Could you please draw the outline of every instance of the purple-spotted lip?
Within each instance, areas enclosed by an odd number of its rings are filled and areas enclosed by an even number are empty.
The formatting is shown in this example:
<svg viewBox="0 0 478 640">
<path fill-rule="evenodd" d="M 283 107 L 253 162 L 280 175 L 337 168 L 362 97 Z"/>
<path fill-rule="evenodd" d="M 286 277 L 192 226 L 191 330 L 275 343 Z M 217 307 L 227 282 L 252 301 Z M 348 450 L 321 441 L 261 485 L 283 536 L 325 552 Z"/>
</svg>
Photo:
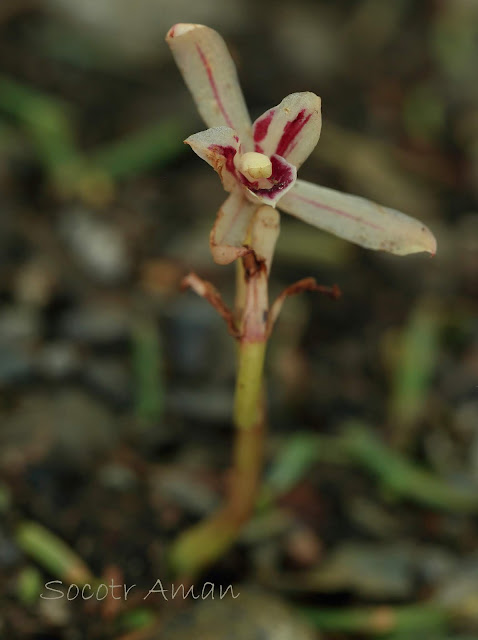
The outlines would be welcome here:
<svg viewBox="0 0 478 640">
<path fill-rule="evenodd" d="M 215 154 L 221 156 L 224 160 L 223 168 L 227 171 L 245 188 L 252 201 L 256 202 L 259 200 L 272 206 L 292 187 L 296 180 L 297 175 L 297 171 L 295 167 L 278 154 L 273 154 L 270 158 L 272 166 L 272 175 L 267 179 L 263 179 L 259 181 L 250 181 L 235 167 L 235 158 L 239 150 L 232 146 L 210 145 L 208 149 Z M 264 184 L 270 184 L 270 187 L 264 187 Z"/>
<path fill-rule="evenodd" d="M 273 205 L 292 187 L 296 180 L 297 173 L 296 168 L 279 155 L 275 154 L 270 157 L 272 168 L 272 173 L 269 179 L 260 182 L 269 182 L 272 186 L 265 188 L 260 186 L 259 180 L 252 182 L 248 180 L 242 174 L 238 172 L 239 178 L 241 182 L 252 195 L 267 204 Z"/>
</svg>

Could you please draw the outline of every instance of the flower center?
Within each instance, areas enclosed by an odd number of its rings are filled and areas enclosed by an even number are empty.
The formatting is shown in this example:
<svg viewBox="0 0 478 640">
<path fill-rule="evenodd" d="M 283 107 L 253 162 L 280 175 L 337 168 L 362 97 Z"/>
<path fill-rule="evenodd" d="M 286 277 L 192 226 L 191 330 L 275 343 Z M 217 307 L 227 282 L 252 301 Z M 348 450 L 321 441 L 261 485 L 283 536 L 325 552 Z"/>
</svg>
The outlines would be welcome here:
<svg viewBox="0 0 478 640">
<path fill-rule="evenodd" d="M 239 157 L 236 164 L 237 168 L 248 180 L 252 181 L 263 178 L 269 178 L 272 174 L 272 166 L 270 158 L 263 154 L 255 152 L 247 152 Z"/>
</svg>

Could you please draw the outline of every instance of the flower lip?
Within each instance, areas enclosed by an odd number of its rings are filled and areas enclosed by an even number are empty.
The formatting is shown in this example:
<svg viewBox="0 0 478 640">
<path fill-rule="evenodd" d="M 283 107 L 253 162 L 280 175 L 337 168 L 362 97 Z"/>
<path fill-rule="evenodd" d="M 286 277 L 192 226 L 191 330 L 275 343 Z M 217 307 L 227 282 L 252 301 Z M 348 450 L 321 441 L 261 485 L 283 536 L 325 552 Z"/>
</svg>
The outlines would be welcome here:
<svg viewBox="0 0 478 640">
<path fill-rule="evenodd" d="M 270 157 L 272 171 L 268 179 L 264 178 L 252 181 L 249 181 L 246 177 L 239 173 L 239 177 L 243 185 L 246 189 L 246 195 L 251 202 L 260 202 L 275 207 L 281 197 L 294 186 L 297 176 L 297 172 L 296 167 L 277 154 L 275 154 Z"/>
<path fill-rule="evenodd" d="M 247 199 L 254 204 L 267 204 L 274 207 L 282 196 L 292 187 L 296 180 L 297 172 L 296 167 L 285 159 L 276 154 L 268 156 L 254 152 L 247 151 L 243 154 L 243 146 L 239 137 L 233 129 L 226 127 L 215 127 L 189 136 L 185 142 L 190 145 L 194 152 L 211 165 L 219 175 L 226 191 L 240 190 Z"/>
</svg>

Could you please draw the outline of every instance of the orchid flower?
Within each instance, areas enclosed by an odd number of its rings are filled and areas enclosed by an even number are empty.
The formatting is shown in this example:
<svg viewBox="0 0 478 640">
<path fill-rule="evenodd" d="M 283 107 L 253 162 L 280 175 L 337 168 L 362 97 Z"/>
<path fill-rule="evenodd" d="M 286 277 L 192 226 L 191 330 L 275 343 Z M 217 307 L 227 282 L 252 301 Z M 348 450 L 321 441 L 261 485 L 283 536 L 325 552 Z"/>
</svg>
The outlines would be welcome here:
<svg viewBox="0 0 478 640">
<path fill-rule="evenodd" d="M 215 169 L 229 195 L 221 207 L 210 236 L 210 245 L 214 260 L 225 265 L 250 251 L 246 243 L 250 224 L 258 207 L 266 205 L 276 207 L 314 226 L 369 249 L 382 250 L 401 255 L 425 251 L 434 254 L 436 250 L 436 241 L 430 230 L 419 221 L 393 209 L 381 206 L 368 200 L 297 179 L 297 170 L 314 149 L 319 139 L 321 127 L 321 99 L 312 92 L 294 93 L 286 97 L 279 105 L 268 110 L 252 124 L 242 93 L 234 64 L 222 37 L 212 29 L 199 24 L 177 24 L 170 29 L 166 39 L 204 121 L 210 128 L 190 136 L 185 141 L 195 153 Z"/>
</svg>

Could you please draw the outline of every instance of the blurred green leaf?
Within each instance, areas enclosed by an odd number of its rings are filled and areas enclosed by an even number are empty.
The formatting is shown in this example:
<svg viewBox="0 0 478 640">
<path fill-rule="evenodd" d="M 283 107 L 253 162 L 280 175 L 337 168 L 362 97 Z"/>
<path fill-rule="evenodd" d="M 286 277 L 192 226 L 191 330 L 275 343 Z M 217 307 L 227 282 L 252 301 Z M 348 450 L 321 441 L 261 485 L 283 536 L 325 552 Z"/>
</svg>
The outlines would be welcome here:
<svg viewBox="0 0 478 640">
<path fill-rule="evenodd" d="M 285 440 L 281 445 L 266 476 L 263 495 L 263 500 L 285 493 L 298 484 L 318 461 L 346 462 L 346 454 L 337 444 L 334 439 L 307 433 L 298 433 Z"/>
<path fill-rule="evenodd" d="M 404 447 L 408 446 L 412 433 L 413 427 L 424 414 L 430 381 L 434 371 L 439 350 L 438 345 L 440 333 L 442 326 L 442 317 L 438 307 L 428 300 L 420 301 L 411 314 L 408 322 L 402 333 L 397 340 L 397 350 L 399 355 L 395 358 L 389 407 L 390 422 L 394 425 L 395 433 L 394 441 Z"/>
<path fill-rule="evenodd" d="M 178 118 L 171 118 L 153 124 L 118 141 L 109 144 L 91 153 L 89 159 L 92 165 L 98 169 L 106 172 L 111 178 L 118 179 L 137 174 L 153 166 L 163 166 L 181 154 L 186 148 L 183 142 L 185 126 Z"/>
<path fill-rule="evenodd" d="M 112 181 L 137 174 L 153 166 L 163 166 L 183 152 L 184 147 L 182 143 L 185 133 L 185 125 L 175 117 L 153 123 L 119 141 L 115 141 L 86 154 L 77 147 L 72 108 L 61 100 L 4 76 L 0 76 L 0 109 L 21 125 L 43 164 L 61 193 L 68 195 L 80 196 L 100 203 L 112 196 L 113 188 Z"/>
<path fill-rule="evenodd" d="M 380 486 L 395 497 L 407 499 L 422 505 L 453 512 L 474 513 L 478 512 L 478 496 L 475 491 L 467 487 L 455 486 L 439 476 L 416 464 L 381 441 L 368 426 L 353 420 L 345 424 L 338 436 L 326 436 L 311 434 L 297 434 L 285 441 L 272 464 L 258 506 L 264 506 L 279 495 L 291 489 L 302 480 L 312 467 L 320 462 L 336 464 L 356 465 L 375 476 Z"/>
<path fill-rule="evenodd" d="M 27 566 L 22 569 L 18 575 L 17 580 L 17 592 L 19 600 L 26 605 L 32 605 L 38 600 L 44 584 L 40 571 L 35 567 L 31 566 Z"/>
<path fill-rule="evenodd" d="M 141 319 L 135 324 L 132 336 L 132 357 L 135 381 L 136 413 L 143 424 L 148 425 L 156 424 L 161 420 L 164 404 L 164 379 L 162 373 L 162 367 L 163 357 L 158 327 L 152 320 Z"/>
<path fill-rule="evenodd" d="M 383 606 L 348 609 L 344 608 L 336 609 L 302 608 L 300 610 L 310 622 L 314 624 L 319 630 L 333 632 L 356 633 L 364 633 L 374 635 L 385 635 L 394 631 L 404 633 L 435 633 L 445 630 L 450 615 L 441 607 L 426 605 L 414 605 L 395 607 Z M 435 635 L 427 637 L 435 638 Z M 416 637 L 426 637 L 421 635 Z M 410 640 L 412 636 L 407 636 Z"/>
<path fill-rule="evenodd" d="M 83 561 L 66 543 L 40 524 L 34 522 L 24 521 L 18 528 L 15 536 L 17 544 L 27 554 L 56 577 L 67 580 L 77 584 L 82 585 L 93 580 L 91 572 Z"/>
<path fill-rule="evenodd" d="M 50 171 L 66 163 L 78 161 L 78 156 L 74 141 L 74 132 L 71 120 L 71 114 L 65 103 L 51 96 L 46 95 L 39 91 L 17 82 L 5 76 L 0 76 L 0 109 L 20 122 L 23 126 L 37 150 L 40 157 Z"/>
<path fill-rule="evenodd" d="M 478 512 L 478 496 L 474 490 L 466 487 L 455 487 L 436 475 L 410 461 L 404 456 L 388 447 L 375 437 L 368 427 L 355 421 L 347 425 L 342 435 L 342 444 L 353 461 L 363 467 L 376 476 L 382 487 L 397 496 L 436 508 L 459 512 Z"/>
<path fill-rule="evenodd" d="M 151 610 L 138 608 L 131 611 L 126 612 L 120 616 L 118 623 L 122 629 L 128 631 L 135 631 L 149 626 L 153 624 L 157 621 L 157 617 Z"/>
</svg>

